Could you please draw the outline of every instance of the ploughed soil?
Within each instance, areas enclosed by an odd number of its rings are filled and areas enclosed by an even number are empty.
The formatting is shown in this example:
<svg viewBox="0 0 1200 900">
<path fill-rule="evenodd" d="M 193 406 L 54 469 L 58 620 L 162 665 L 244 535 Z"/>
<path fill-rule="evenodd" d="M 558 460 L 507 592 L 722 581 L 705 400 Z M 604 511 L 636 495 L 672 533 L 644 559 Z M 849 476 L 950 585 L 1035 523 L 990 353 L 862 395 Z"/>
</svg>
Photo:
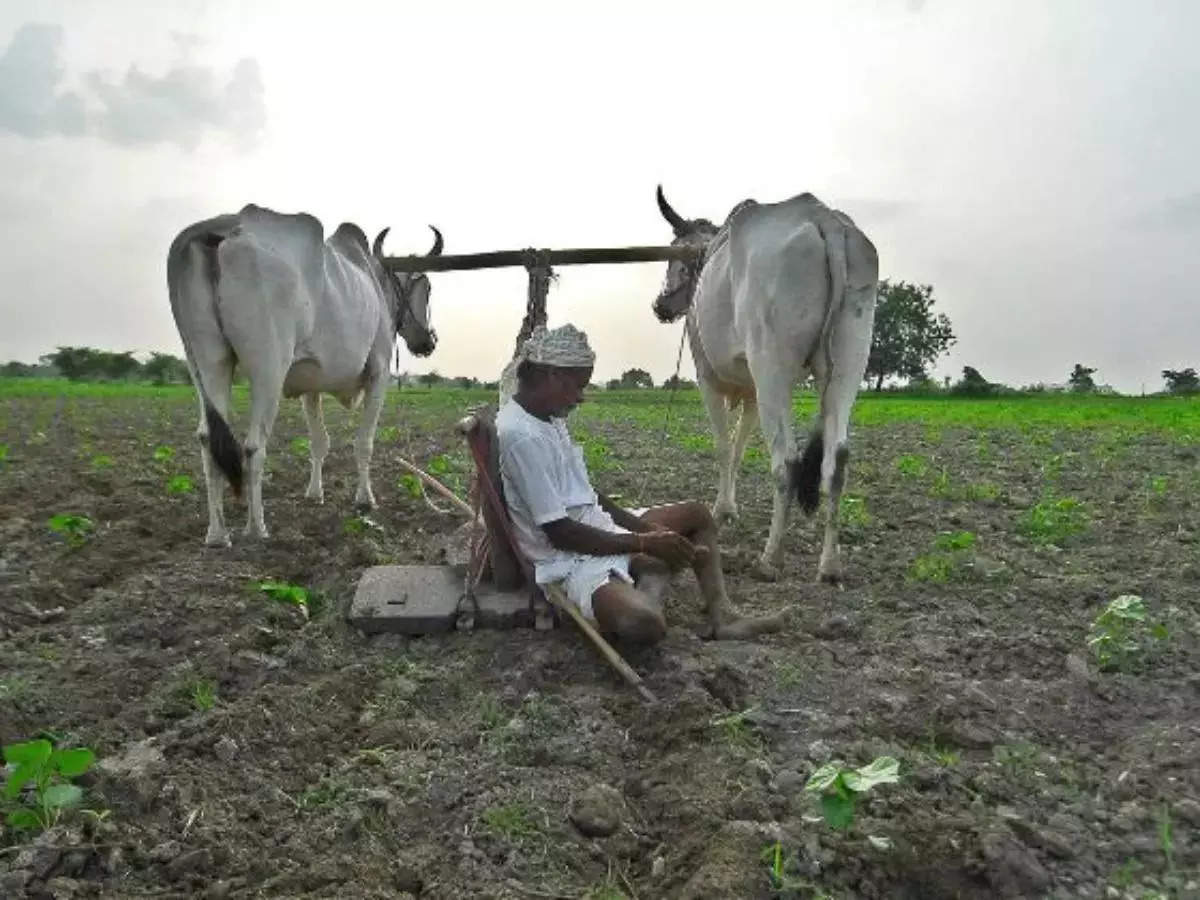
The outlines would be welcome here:
<svg viewBox="0 0 1200 900">
<path fill-rule="evenodd" d="M 846 574 L 842 589 L 815 583 L 821 521 L 793 517 L 780 579 L 762 582 L 752 572 L 767 533 L 772 485 L 761 450 L 753 450 L 740 476 L 740 519 L 722 531 L 723 568 L 738 609 L 749 614 L 792 608 L 786 631 L 751 642 L 705 642 L 693 576 L 679 576 L 666 598 L 670 635 L 654 649 L 621 648 L 661 702 L 644 705 L 567 623 L 550 632 L 480 630 L 429 637 L 363 636 L 344 621 L 358 576 L 372 564 L 442 562 L 463 518 L 434 510 L 405 487 L 398 454 L 436 468 L 462 491 L 468 463 L 452 426 L 471 398 L 453 391 L 391 395 L 372 466 L 378 509 L 367 523 L 353 516 L 355 415 L 326 403 L 333 448 L 325 464 L 325 505 L 304 499 L 308 468 L 299 403 L 283 404 L 264 485 L 269 541 L 243 539 L 244 504 L 225 499 L 235 532 L 232 550 L 203 548 L 206 513 L 190 389 L 152 395 L 7 397 L 0 422 L 0 624 L 0 744 L 47 736 L 61 745 L 93 747 L 98 764 L 81 778 L 85 804 L 43 835 L 0 830 L 0 895 L 7 897 L 767 897 L 912 898 L 1200 896 L 1200 464 L 1195 445 L 1152 430 L 931 428 L 911 421 L 855 429 L 842 540 Z M 695 399 L 679 404 L 665 438 L 656 412 L 597 401 L 582 422 L 597 485 L 640 505 L 714 495 L 713 453 Z M 816 768 L 834 759 L 859 767 L 884 754 L 900 760 L 900 779 L 861 796 L 850 828 L 831 829 L 804 783 Z M 1090 623 L 1120 594 L 1139 594 L 1148 612 L 1123 671 L 1100 671 L 1088 644 Z M 267 578 L 309 588 L 310 616 L 255 590 Z M 94 526 L 75 548 L 46 525 L 58 513 L 89 517 Z"/>
</svg>

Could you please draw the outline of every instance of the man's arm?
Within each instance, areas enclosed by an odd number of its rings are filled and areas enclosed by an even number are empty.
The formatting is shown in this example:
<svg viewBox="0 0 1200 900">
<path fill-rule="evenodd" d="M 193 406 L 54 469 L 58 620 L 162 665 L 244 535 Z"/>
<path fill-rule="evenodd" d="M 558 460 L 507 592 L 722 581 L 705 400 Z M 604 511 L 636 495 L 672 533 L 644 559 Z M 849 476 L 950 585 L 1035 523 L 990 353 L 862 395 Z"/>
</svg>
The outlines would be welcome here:
<svg viewBox="0 0 1200 900">
<path fill-rule="evenodd" d="M 653 527 L 623 508 L 614 503 L 607 495 L 597 491 L 597 495 L 601 508 L 610 515 L 616 525 L 635 533 L 644 533 L 654 530 Z"/>
<path fill-rule="evenodd" d="M 642 552 L 645 539 L 636 534 L 611 532 L 578 522 L 566 517 L 542 525 L 543 530 L 552 545 L 559 550 L 599 556 L 632 554 Z"/>
</svg>

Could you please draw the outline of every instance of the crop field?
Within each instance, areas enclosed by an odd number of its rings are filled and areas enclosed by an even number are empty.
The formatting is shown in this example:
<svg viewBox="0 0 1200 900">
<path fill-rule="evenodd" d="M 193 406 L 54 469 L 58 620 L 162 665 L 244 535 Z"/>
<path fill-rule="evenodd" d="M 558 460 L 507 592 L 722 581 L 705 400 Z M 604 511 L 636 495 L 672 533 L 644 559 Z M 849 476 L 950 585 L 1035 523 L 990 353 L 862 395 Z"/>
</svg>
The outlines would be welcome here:
<svg viewBox="0 0 1200 900">
<path fill-rule="evenodd" d="M 46 739 L 59 748 L 91 748 L 96 763 L 75 777 L 78 756 L 54 757 L 83 795 L 65 815 L 37 792 L 0 799 L 14 823 L 0 830 L 0 897 L 579 898 L 1128 898 L 1200 897 L 1200 400 L 1043 395 L 990 399 L 860 395 L 854 418 L 850 474 L 840 514 L 846 581 L 840 588 L 815 583 L 821 520 L 792 516 L 781 579 L 761 582 L 751 574 L 767 533 L 772 483 L 762 439 L 753 440 L 739 479 L 740 518 L 721 532 L 723 566 L 734 605 L 747 614 L 791 608 L 786 630 L 753 642 L 702 642 L 703 616 L 690 573 L 678 577 L 667 595 L 668 639 L 653 649 L 620 648 L 661 702 L 642 704 L 569 623 L 550 632 L 480 630 L 434 637 L 362 636 L 344 620 L 359 575 L 372 564 L 442 562 L 464 519 L 431 508 L 396 456 L 409 458 L 464 495 L 471 466 L 453 422 L 493 394 L 445 389 L 392 391 L 380 423 L 372 472 L 379 509 L 367 520 L 353 514 L 355 415 L 329 402 L 324 506 L 306 500 L 308 435 L 299 401 L 284 402 L 269 452 L 264 492 L 269 542 L 241 538 L 246 508 L 227 497 L 233 549 L 203 548 L 206 514 L 192 389 L 0 380 L 0 745 Z M 597 485 L 632 506 L 715 496 L 713 444 L 697 392 L 596 392 L 571 421 Z M 899 761 L 897 780 L 869 787 L 848 772 L 885 757 Z M 797 422 L 806 423 L 814 398 L 796 394 Z M 239 434 L 247 408 L 244 390 L 234 397 Z M 805 790 L 812 775 L 824 769 L 824 791 Z"/>
</svg>

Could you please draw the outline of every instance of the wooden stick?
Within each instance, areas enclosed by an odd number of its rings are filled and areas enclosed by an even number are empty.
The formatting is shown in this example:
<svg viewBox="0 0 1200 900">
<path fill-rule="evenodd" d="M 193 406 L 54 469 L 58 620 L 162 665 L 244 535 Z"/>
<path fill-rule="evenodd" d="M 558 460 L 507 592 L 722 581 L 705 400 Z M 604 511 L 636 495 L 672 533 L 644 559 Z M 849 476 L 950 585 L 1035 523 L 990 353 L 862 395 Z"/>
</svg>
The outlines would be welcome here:
<svg viewBox="0 0 1200 900">
<path fill-rule="evenodd" d="M 652 262 L 679 260 L 688 262 L 704 252 L 704 247 L 683 246 L 642 246 L 611 248 L 584 248 L 536 251 L 537 258 L 552 265 Z M 383 258 L 384 266 L 395 272 L 435 272 L 517 266 L 524 265 L 529 258 L 526 250 L 511 250 L 468 254 L 429 256 L 395 256 Z"/>
<path fill-rule="evenodd" d="M 470 518 L 475 514 L 468 504 L 434 478 L 403 457 L 397 457 L 400 464 L 419 477 L 439 494 L 451 501 Z"/>
<path fill-rule="evenodd" d="M 571 617 L 579 628 L 627 683 L 634 687 L 647 702 L 653 703 L 657 702 L 657 698 L 644 684 L 642 679 L 624 660 L 583 615 L 576 605 L 570 602 L 559 584 L 550 584 L 542 587 L 551 604 Z"/>
</svg>

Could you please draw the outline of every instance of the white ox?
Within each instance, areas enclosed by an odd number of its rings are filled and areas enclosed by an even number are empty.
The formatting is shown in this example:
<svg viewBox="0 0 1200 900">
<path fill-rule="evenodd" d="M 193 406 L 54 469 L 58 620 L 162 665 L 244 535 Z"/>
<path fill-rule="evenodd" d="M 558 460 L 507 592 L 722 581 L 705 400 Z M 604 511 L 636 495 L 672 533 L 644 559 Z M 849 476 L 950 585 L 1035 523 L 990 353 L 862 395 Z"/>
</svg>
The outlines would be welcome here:
<svg viewBox="0 0 1200 900">
<path fill-rule="evenodd" d="M 359 480 L 354 505 L 371 509 L 375 504 L 369 474 L 375 431 L 388 383 L 389 363 L 399 332 L 412 353 L 425 357 L 435 349 L 436 335 L 429 325 L 429 281 L 425 274 L 396 275 L 382 265 L 382 244 L 388 229 L 381 230 L 371 249 L 361 228 L 345 222 L 325 242 L 321 222 L 307 214 L 284 215 L 250 204 L 235 215 L 223 215 L 185 227 L 170 245 L 167 268 L 170 303 L 200 404 L 199 437 L 207 490 L 209 522 L 205 543 L 214 546 L 229 546 L 222 501 L 223 478 L 228 480 L 236 496 L 241 496 L 244 458 L 250 486 L 246 535 L 267 538 L 261 492 L 266 449 L 282 396 L 301 396 L 310 431 L 311 476 L 305 496 L 323 502 L 322 464 L 330 445 L 321 410 L 321 393 L 331 393 L 347 408 L 364 405 L 354 447 Z M 250 419 L 243 452 L 228 425 L 234 364 L 249 378 L 251 395 Z M 440 254 L 443 240 L 435 227 L 436 240 L 430 255 Z"/>
<path fill-rule="evenodd" d="M 662 321 L 672 321 L 686 312 L 686 328 L 703 399 L 711 419 L 718 459 L 719 485 L 713 512 L 720 522 L 736 518 L 736 473 L 755 422 L 760 420 L 776 482 L 770 531 L 758 568 L 763 577 L 777 578 L 791 497 L 795 496 L 806 513 L 815 512 L 824 488 L 829 500 L 818 576 L 833 582 L 842 577 L 837 536 L 838 508 L 848 466 L 848 425 L 851 409 L 864 374 L 872 338 L 878 275 L 876 248 L 847 216 L 806 193 L 773 205 L 746 201 L 735 207 L 720 230 L 707 220 L 684 220 L 665 200 L 660 186 L 657 195 L 660 211 L 674 229 L 675 243 L 705 248 L 704 256 L 694 263 L 672 262 L 653 310 Z M 792 388 L 811 374 L 815 378 L 820 400 L 816 424 L 802 456 L 798 454 L 792 426 Z M 731 442 L 730 415 L 740 402 L 743 409 Z"/>
</svg>

